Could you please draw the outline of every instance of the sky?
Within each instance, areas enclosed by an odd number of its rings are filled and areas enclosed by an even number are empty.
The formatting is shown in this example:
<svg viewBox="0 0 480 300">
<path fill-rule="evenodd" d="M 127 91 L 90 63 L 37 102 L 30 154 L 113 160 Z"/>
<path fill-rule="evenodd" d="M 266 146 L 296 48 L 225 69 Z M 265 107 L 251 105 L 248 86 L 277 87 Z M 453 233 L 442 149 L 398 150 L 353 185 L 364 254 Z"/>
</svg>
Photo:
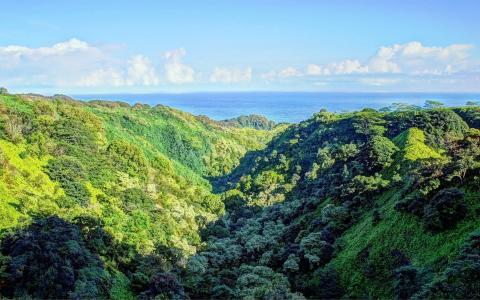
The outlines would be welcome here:
<svg viewBox="0 0 480 300">
<path fill-rule="evenodd" d="M 0 85 L 14 92 L 65 93 L 127 93 L 225 91 L 427 92 L 480 92 L 480 0 L 424 0 L 420 1 L 366 0 L 338 0 L 334 1 L 308 0 L 242 0 L 110 1 L 2 0 L 0 14 Z"/>
</svg>

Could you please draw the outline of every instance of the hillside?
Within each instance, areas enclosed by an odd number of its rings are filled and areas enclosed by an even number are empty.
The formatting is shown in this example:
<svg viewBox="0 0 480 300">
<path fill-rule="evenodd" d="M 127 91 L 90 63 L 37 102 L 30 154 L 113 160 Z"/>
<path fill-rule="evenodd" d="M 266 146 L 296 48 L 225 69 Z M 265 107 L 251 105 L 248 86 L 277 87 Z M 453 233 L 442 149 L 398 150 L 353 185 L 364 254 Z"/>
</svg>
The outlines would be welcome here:
<svg viewBox="0 0 480 300">
<path fill-rule="evenodd" d="M 153 257 L 162 258 L 167 252 L 184 257 L 193 254 L 200 243 L 199 228 L 216 219 L 225 210 L 219 196 L 214 194 L 208 178 L 225 174 L 239 163 L 240 158 L 248 151 L 261 149 L 275 132 L 242 128 L 225 127 L 205 117 L 198 117 L 164 106 L 149 107 L 144 105 L 130 106 L 124 103 L 96 101 L 90 103 L 80 102 L 64 96 L 45 97 L 30 94 L 26 95 L 0 95 L 0 232 L 5 241 L 2 247 L 3 258 L 11 260 L 2 276 L 2 295 L 20 297 L 19 291 L 41 298 L 49 297 L 64 298 L 73 293 L 81 298 L 116 293 L 131 295 L 130 287 L 121 285 L 139 274 L 134 271 L 145 258 Z M 33 262 L 24 255 L 10 258 L 10 252 L 33 228 L 36 222 L 53 226 L 52 232 L 65 230 L 80 231 L 85 235 L 85 248 L 96 261 L 101 261 L 104 267 L 82 276 L 73 267 L 74 285 L 58 291 L 41 290 L 37 276 L 43 276 L 44 269 L 23 273 L 24 281 L 19 281 L 10 273 Z M 56 263 L 60 269 L 72 264 L 67 258 L 48 257 L 44 263 L 52 259 L 60 259 Z M 57 276 L 65 276 L 61 270 L 52 270 L 51 278 L 45 280 L 54 282 Z M 95 283 L 89 282 L 100 273 L 104 281 Z M 79 288 L 78 277 L 83 276 L 84 286 Z M 99 284 L 108 286 L 107 290 L 98 291 Z M 27 259 L 20 264 L 16 266 L 16 259 Z M 8 244 L 9 237 L 14 245 Z"/>
<path fill-rule="evenodd" d="M 274 121 L 268 120 L 266 117 L 258 115 L 250 115 L 248 116 L 241 116 L 234 118 L 221 121 L 220 122 L 225 125 L 229 126 L 238 127 L 248 127 L 257 129 L 270 130 L 274 129 L 276 125 Z"/>
<path fill-rule="evenodd" d="M 2 237 L 0 263 L 0 294 L 7 297 L 65 298 L 216 299 L 445 298 L 480 298 L 480 243 L 480 108 L 474 107 L 421 109 L 417 108 L 372 110 L 338 114 L 322 111 L 300 124 L 271 126 L 272 130 L 256 130 L 256 118 L 226 124 L 195 116 L 164 106 L 129 105 L 121 102 L 94 101 L 87 103 L 60 96 L 46 97 L 35 95 L 0 95 L 0 233 Z"/>
<path fill-rule="evenodd" d="M 379 113 L 373 110 L 342 114 L 335 114 L 323 111 L 306 121 L 288 128 L 253 158 L 246 159 L 230 176 L 231 187 L 224 195 L 226 213 L 223 218 L 209 225 L 203 234 L 207 242 L 207 246 L 189 261 L 186 284 L 190 296 L 194 298 L 257 298 L 276 299 L 305 297 L 314 299 L 351 298 L 479 298 L 479 221 L 480 205 L 479 181 L 480 161 L 480 132 L 477 127 L 480 108 L 453 109 L 411 110 Z"/>
</svg>

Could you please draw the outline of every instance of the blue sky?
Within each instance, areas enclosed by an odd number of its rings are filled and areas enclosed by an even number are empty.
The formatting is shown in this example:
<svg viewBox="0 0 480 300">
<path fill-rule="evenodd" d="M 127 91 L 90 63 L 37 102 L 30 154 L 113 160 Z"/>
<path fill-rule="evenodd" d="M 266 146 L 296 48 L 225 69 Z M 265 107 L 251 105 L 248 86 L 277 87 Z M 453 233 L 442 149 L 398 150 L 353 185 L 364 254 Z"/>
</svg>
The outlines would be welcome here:
<svg viewBox="0 0 480 300">
<path fill-rule="evenodd" d="M 48 93 L 155 92 L 226 91 L 271 90 L 278 91 L 414 91 L 480 92 L 480 17 L 480 1 L 370 1 L 366 0 L 348 1 L 249 1 L 40 1 L 3 1 L 0 16 L 0 84 L 14 91 L 30 91 Z"/>
</svg>

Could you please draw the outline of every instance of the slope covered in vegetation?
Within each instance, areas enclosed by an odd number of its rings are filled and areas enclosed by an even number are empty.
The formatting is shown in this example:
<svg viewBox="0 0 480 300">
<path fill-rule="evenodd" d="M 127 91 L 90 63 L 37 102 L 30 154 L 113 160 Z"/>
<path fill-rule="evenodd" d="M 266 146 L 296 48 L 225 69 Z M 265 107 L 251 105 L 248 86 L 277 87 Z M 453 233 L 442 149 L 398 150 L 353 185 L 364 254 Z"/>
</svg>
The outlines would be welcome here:
<svg viewBox="0 0 480 300">
<path fill-rule="evenodd" d="M 249 127 L 257 129 L 271 130 L 271 129 L 275 128 L 276 125 L 274 121 L 269 120 L 265 117 L 260 115 L 251 115 L 247 116 L 241 116 L 234 118 L 221 121 L 220 122 L 224 124 L 229 126 L 240 127 Z"/>
<path fill-rule="evenodd" d="M 2 240 L 0 244 L 0 293 L 7 297 L 66 298 L 254 299 L 409 298 L 478 298 L 480 289 L 480 192 L 480 109 L 476 107 L 420 109 L 416 107 L 395 106 L 379 111 L 368 109 L 358 112 L 335 114 L 323 110 L 300 124 L 276 126 L 270 131 L 253 129 L 254 123 L 226 124 L 161 106 L 154 107 L 99 101 L 84 103 L 60 96 L 51 97 L 2 95 L 0 99 L 1 130 L 0 149 L 0 220 Z"/>
<path fill-rule="evenodd" d="M 158 106 L 153 108 L 142 105 L 130 106 L 123 103 L 98 101 L 90 103 L 79 102 L 64 96 L 44 97 L 36 95 L 0 95 L 0 232 L 5 241 L 2 245 L 2 285 L 9 287 L 1 294 L 10 297 L 18 297 L 25 293 L 39 298 L 92 297 L 112 295 L 120 290 L 131 292 L 134 279 L 140 281 L 135 292 L 143 291 L 150 278 L 136 269 L 146 257 L 163 258 L 167 253 L 177 253 L 179 259 L 193 254 L 200 243 L 199 229 L 223 213 L 224 208 L 219 196 L 212 193 L 212 186 L 206 178 L 223 175 L 237 165 L 241 157 L 248 151 L 262 148 L 275 132 L 242 128 L 225 127 L 207 118 L 196 117 L 168 107 Z M 25 243 L 43 248 L 45 243 L 54 248 L 68 246 L 68 251 L 49 258 L 60 269 L 51 269 L 52 274 L 44 276 L 46 261 L 42 261 L 32 269 L 30 264 L 36 264 L 33 249 L 21 249 L 26 252 L 20 255 L 17 249 L 24 248 Z M 65 276 L 62 267 L 72 273 L 69 285 L 62 288 L 54 288 L 57 276 Z M 78 264 L 68 261 L 78 250 L 97 257 Z M 58 235 L 54 237 L 38 235 L 46 230 Z M 22 241 L 32 234 L 34 241 Z M 61 240 L 64 230 L 66 238 L 73 241 Z M 76 274 L 86 267 L 86 273 Z"/>
<path fill-rule="evenodd" d="M 461 108 L 462 117 L 451 109 L 410 109 L 383 113 L 367 109 L 357 113 L 334 114 L 324 111 L 306 121 L 288 128 L 253 158 L 246 159 L 230 176 L 231 187 L 224 195 L 226 214 L 203 231 L 207 246 L 190 259 L 185 284 L 192 298 L 259 298 L 276 299 L 304 297 L 317 299 L 350 298 L 479 298 L 480 282 L 479 223 L 480 203 L 480 131 L 475 126 L 475 120 L 480 114 L 479 108 Z"/>
</svg>

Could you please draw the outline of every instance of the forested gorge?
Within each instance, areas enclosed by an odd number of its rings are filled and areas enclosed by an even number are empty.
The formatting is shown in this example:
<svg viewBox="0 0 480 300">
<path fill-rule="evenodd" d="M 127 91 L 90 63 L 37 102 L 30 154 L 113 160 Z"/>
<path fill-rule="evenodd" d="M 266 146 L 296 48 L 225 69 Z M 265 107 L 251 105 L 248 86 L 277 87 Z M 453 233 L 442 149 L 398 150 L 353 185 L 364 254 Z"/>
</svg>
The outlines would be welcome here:
<svg viewBox="0 0 480 300">
<path fill-rule="evenodd" d="M 255 115 L 217 122 L 203 116 L 194 116 L 168 107 L 103 101 L 80 102 L 65 96 L 11 95 L 3 90 L 0 99 L 0 293 L 5 298 L 221 299 L 271 299 L 398 298 L 403 299 L 480 298 L 480 108 L 475 105 L 446 109 L 432 100 L 423 108 L 396 103 L 381 110 L 366 109 L 348 113 L 318 112 L 311 118 L 298 124 L 277 124 Z"/>
</svg>

